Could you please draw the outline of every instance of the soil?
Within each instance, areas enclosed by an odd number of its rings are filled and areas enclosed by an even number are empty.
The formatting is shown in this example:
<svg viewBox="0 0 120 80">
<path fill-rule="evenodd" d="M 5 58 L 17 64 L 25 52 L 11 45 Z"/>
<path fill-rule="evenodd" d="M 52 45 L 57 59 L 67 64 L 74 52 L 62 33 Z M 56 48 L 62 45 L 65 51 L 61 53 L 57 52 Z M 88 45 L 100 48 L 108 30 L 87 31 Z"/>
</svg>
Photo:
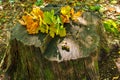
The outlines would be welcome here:
<svg viewBox="0 0 120 80">
<path fill-rule="evenodd" d="M 120 80 L 120 71 L 119 73 L 120 66 L 119 66 L 118 66 L 119 64 L 120 65 L 117 60 L 118 59 L 120 58 L 120 54 L 117 52 L 120 50 L 120 46 L 117 45 L 119 44 L 115 44 L 114 46 L 113 44 L 113 47 L 110 52 L 111 53 L 107 53 L 103 51 L 105 50 L 101 50 L 99 64 L 100 79 L 101 80 Z M 118 65 L 117 64 L 115 63 L 118 63 L 118 64 Z M 119 61 L 119 62 L 120 62 L 120 59 Z"/>
<path fill-rule="evenodd" d="M 31 10 L 33 2 L 31 1 L 27 2 L 17 2 L 13 4 L 14 3 L 10 3 L 12 4 L 4 2 L 3 4 L 0 4 L 0 61 L 3 57 L 3 53 L 4 54 L 8 44 L 10 43 L 8 43 L 9 41 L 9 32 L 12 27 L 16 24 L 21 17 L 22 14 L 23 16 L 24 11 L 28 11 L 29 12 Z M 119 41 L 119 43 L 117 43 L 111 44 L 111 49 L 109 53 L 107 53 L 103 50 L 101 50 L 99 62 L 99 67 L 100 77 L 101 79 L 99 80 L 120 80 L 120 59 L 119 59 L 120 57 L 120 39 L 116 39 Z M 3 75 L 0 76 L 1 78 Z"/>
</svg>

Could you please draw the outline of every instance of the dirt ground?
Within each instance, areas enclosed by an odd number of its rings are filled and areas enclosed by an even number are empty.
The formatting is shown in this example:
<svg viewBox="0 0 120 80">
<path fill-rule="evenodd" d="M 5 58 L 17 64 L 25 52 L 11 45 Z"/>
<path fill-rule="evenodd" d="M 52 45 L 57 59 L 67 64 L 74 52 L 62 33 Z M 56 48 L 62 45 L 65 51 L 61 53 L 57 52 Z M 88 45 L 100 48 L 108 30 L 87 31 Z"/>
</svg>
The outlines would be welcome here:
<svg viewBox="0 0 120 80">
<path fill-rule="evenodd" d="M 3 57 L 3 55 L 7 47 L 9 40 L 9 32 L 12 27 L 16 24 L 23 14 L 24 11 L 30 11 L 32 7 L 33 2 L 28 2 L 20 3 L 22 2 L 17 2 L 13 4 L 3 3 L 5 4 L 0 4 L 0 61 Z M 115 39 L 112 41 L 114 42 L 114 40 L 118 40 L 114 43 L 110 45 L 112 46 L 109 54 L 107 53 L 103 50 L 101 50 L 99 62 L 99 69 L 101 80 L 120 80 L 120 41 L 119 41 L 120 39 Z M 117 42 L 118 41 L 118 44 Z"/>
<path fill-rule="evenodd" d="M 107 54 L 103 51 L 101 51 L 100 56 L 101 59 L 99 61 L 99 65 L 100 79 L 103 80 L 120 80 L 120 71 L 119 73 L 120 65 L 120 54 L 118 54 L 118 52 L 120 49 L 120 47 L 116 44 L 115 46 L 114 44 L 113 50 L 112 48 L 109 54 Z"/>
</svg>

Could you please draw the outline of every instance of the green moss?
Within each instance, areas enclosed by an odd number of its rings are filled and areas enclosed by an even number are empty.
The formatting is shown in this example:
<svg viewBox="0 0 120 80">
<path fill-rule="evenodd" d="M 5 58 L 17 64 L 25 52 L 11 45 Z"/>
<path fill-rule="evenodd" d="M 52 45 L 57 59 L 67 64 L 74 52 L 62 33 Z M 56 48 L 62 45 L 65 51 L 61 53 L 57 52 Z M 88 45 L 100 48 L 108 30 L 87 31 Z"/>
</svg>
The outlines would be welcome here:
<svg viewBox="0 0 120 80">
<path fill-rule="evenodd" d="M 45 80 L 55 80 L 54 77 L 54 76 L 53 72 L 49 69 L 48 68 L 44 70 Z"/>
</svg>

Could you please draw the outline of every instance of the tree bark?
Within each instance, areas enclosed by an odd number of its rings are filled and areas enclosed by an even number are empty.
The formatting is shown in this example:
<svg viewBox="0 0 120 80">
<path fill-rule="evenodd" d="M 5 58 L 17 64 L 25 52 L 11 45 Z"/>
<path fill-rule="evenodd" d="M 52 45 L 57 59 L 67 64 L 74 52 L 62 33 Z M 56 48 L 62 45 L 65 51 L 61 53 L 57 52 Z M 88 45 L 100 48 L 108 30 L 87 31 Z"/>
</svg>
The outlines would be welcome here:
<svg viewBox="0 0 120 80">
<path fill-rule="evenodd" d="M 84 79 L 89 80 L 86 78 L 89 78 L 91 80 L 99 80 L 98 77 L 98 70 L 96 65 L 98 65 L 97 62 L 97 60 L 96 55 L 90 55 L 93 57 L 91 57 L 75 60 L 61 62 L 59 63 L 54 61 L 54 62 L 49 61 L 46 59 L 44 57 L 41 53 L 40 49 L 33 46 L 27 46 L 23 44 L 22 43 L 15 40 L 12 40 L 10 44 L 11 45 L 10 52 L 7 57 L 7 54 L 6 56 L 11 62 L 12 63 L 8 66 L 4 66 L 6 65 L 4 63 L 2 67 L 3 69 L 7 67 L 8 67 L 7 71 L 6 72 L 7 79 L 9 78 L 11 80 L 82 80 Z M 6 62 L 6 57 L 5 60 Z"/>
<path fill-rule="evenodd" d="M 38 42 L 40 41 L 38 40 L 34 43 L 30 43 L 30 45 L 26 45 L 29 43 L 27 42 L 25 44 L 21 41 L 28 41 L 25 39 L 27 39 L 32 41 L 31 37 L 29 38 L 25 38 L 24 37 L 24 35 L 20 32 L 16 33 L 14 29 L 13 32 L 14 35 L 20 34 L 23 35 L 10 40 L 10 45 L 1 63 L 1 68 L 7 77 L 8 78 L 11 80 L 99 80 L 99 76 L 98 61 L 98 56 L 99 50 L 101 47 L 104 48 L 103 46 L 106 46 L 106 43 L 103 43 L 103 41 L 106 42 L 102 29 L 103 28 L 101 24 L 100 19 L 97 18 L 99 17 L 96 17 L 90 14 L 84 14 L 83 17 L 87 22 L 87 24 L 92 24 L 93 26 L 89 25 L 94 28 L 94 27 L 97 28 L 97 31 L 100 37 L 100 44 L 102 44 L 102 46 L 100 45 L 99 44 L 99 49 L 97 49 L 93 52 L 87 57 L 80 58 L 75 60 L 65 61 L 59 62 L 61 63 L 54 61 L 50 61 L 44 57 L 43 53 L 45 49 L 40 47 L 36 47 L 31 44 L 36 44 L 34 45 L 39 46 L 35 43 Z M 84 24 L 84 20 L 81 24 L 77 24 L 82 26 L 86 29 L 87 25 L 83 26 Z M 23 28 L 23 30 L 21 29 L 23 32 L 24 33 L 26 33 Z M 16 29 L 16 31 L 19 31 L 20 29 Z M 35 35 L 34 37 L 36 39 L 38 39 Z M 21 37 L 22 39 L 23 37 L 24 39 L 20 41 Z M 47 44 L 42 43 L 47 46 L 48 42 Z M 86 35 L 88 34 L 85 31 Z M 41 49 L 44 49 L 42 52 Z M 78 31 L 80 30 L 78 29 L 77 29 Z M 75 26 L 73 29 L 74 30 Z M 93 36 L 95 37 L 94 34 Z M 44 36 L 43 38 L 45 38 Z M 17 39 L 18 38 L 20 39 Z"/>
</svg>

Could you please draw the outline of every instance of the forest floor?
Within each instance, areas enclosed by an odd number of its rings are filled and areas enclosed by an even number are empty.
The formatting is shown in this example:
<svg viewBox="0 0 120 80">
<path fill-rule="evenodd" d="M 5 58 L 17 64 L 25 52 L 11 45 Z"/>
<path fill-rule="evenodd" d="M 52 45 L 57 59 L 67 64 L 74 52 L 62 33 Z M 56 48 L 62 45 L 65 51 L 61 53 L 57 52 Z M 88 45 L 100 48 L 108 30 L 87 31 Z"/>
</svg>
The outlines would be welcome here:
<svg viewBox="0 0 120 80">
<path fill-rule="evenodd" d="M 10 4 L 11 3 L 6 3 L 0 4 L 0 60 L 2 59 L 8 44 L 9 44 L 9 37 L 10 33 L 9 33 L 11 28 L 21 19 L 21 17 L 25 11 L 30 11 L 32 8 L 33 2 L 31 1 L 29 2 L 21 2 L 23 3 L 19 2 L 12 3 Z M 100 74 L 101 80 L 119 80 L 120 78 L 120 39 L 113 36 L 110 36 L 109 39 L 111 43 L 111 49 L 109 54 L 106 54 L 106 52 L 102 51 L 101 50 L 99 63 Z M 108 15 L 110 17 L 115 18 L 115 17 L 112 11 L 107 12 L 109 13 L 105 13 L 105 15 Z M 110 16 L 107 14 L 111 14 L 111 16 Z"/>
</svg>

